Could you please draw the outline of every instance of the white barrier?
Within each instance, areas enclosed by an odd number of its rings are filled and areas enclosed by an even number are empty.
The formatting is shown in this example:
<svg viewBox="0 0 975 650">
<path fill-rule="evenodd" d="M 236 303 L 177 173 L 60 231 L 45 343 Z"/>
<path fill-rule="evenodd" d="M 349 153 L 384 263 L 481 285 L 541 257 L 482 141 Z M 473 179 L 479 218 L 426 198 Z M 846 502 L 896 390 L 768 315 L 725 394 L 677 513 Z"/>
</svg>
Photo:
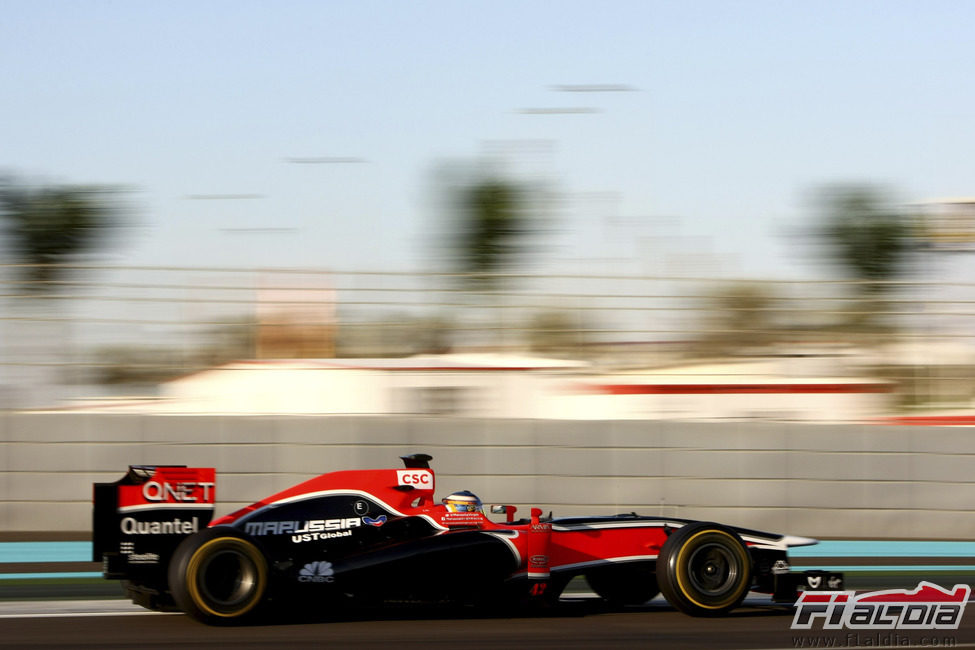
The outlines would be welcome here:
<svg viewBox="0 0 975 650">
<path fill-rule="evenodd" d="M 399 455 L 423 452 L 433 455 L 439 493 L 471 488 L 487 502 L 539 506 L 559 516 L 635 512 L 711 520 L 792 534 L 839 538 L 971 539 L 975 490 L 971 469 L 975 460 L 975 430 L 963 427 L 928 427 L 636 421 L 587 422 L 579 421 L 415 418 L 175 416 L 0 412 L 0 526 L 7 531 L 89 531 L 91 482 L 117 480 L 129 464 L 183 464 L 218 468 L 218 516 L 319 473 L 341 469 L 399 466 Z"/>
</svg>

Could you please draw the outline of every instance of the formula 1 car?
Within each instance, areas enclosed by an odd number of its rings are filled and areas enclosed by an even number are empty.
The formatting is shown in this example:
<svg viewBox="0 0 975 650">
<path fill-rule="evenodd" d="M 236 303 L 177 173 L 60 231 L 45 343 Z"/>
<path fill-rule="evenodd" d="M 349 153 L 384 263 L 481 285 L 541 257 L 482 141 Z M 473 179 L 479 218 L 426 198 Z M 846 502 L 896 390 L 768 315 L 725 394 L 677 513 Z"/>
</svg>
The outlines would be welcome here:
<svg viewBox="0 0 975 650">
<path fill-rule="evenodd" d="M 457 492 L 439 503 L 434 500 L 435 477 L 426 454 L 402 456 L 406 468 L 325 473 L 211 522 L 216 495 L 215 469 L 178 466 L 132 466 L 119 482 L 94 484 L 93 559 L 102 562 L 104 578 L 122 580 L 129 598 L 150 609 L 179 609 L 203 623 L 224 624 L 250 620 L 277 603 L 343 601 L 381 602 L 534 603 L 554 604 L 571 578 L 582 574 L 595 594 L 616 605 L 639 605 L 662 593 L 672 606 L 693 616 L 721 616 L 739 605 L 750 590 L 772 594 L 774 601 L 794 602 L 800 589 L 842 590 L 842 574 L 820 572 L 790 573 L 787 548 L 817 543 L 812 539 L 761 532 L 713 523 L 633 514 L 552 519 L 533 507 L 528 518 L 516 519 L 514 505 L 490 506 L 490 513 L 505 516 L 499 523 L 485 516 L 475 495 Z"/>
</svg>

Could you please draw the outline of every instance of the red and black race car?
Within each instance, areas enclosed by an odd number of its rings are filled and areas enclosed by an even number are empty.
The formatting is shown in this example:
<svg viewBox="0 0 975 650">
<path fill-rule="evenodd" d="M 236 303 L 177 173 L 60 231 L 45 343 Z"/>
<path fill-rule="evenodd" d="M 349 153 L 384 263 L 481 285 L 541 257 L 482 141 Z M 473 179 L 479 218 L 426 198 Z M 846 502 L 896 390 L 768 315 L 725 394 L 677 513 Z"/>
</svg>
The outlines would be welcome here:
<svg viewBox="0 0 975 650">
<path fill-rule="evenodd" d="M 435 477 L 426 454 L 404 456 L 405 469 L 355 470 L 323 474 L 211 522 L 216 495 L 215 469 L 177 466 L 133 466 L 118 482 L 94 484 L 93 559 L 102 562 L 105 578 L 122 580 L 132 601 L 151 609 L 179 609 L 205 623 L 232 623 L 253 618 L 276 603 L 342 601 L 453 602 L 477 604 L 534 602 L 553 604 L 572 577 L 583 575 L 594 592 L 615 605 L 643 604 L 661 592 L 675 608 L 695 616 L 719 616 L 738 606 L 750 590 L 772 594 L 775 601 L 792 602 L 800 589 L 842 589 L 842 575 L 822 572 L 791 573 L 786 549 L 817 542 L 811 539 L 756 531 L 707 522 L 632 514 L 552 519 L 533 507 L 528 518 L 517 519 L 515 506 L 490 506 L 490 514 L 503 515 L 503 521 L 491 521 L 482 511 L 480 501 L 470 492 L 456 493 L 439 501 L 434 499 Z"/>
</svg>

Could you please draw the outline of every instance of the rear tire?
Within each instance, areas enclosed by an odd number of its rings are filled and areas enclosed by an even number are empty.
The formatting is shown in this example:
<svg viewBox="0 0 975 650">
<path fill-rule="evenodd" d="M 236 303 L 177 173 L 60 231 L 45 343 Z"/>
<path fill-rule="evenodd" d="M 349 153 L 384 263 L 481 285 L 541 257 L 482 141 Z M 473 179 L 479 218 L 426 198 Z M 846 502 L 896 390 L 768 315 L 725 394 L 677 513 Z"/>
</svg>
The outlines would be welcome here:
<svg viewBox="0 0 975 650">
<path fill-rule="evenodd" d="M 735 532 L 727 527 L 715 523 L 698 522 L 686 525 L 671 534 L 661 549 L 657 562 L 657 579 L 662 592 L 670 604 L 684 613 L 695 616 L 720 616 L 740 605 L 751 587 L 751 559 L 746 546 Z"/>
<path fill-rule="evenodd" d="M 207 529 L 187 538 L 177 547 L 169 567 L 169 585 L 175 602 L 182 611 L 201 622 L 215 625 L 241 623 L 254 617 L 265 597 L 268 585 L 268 566 L 263 553 L 243 534 L 232 528 L 217 527 Z"/>
</svg>

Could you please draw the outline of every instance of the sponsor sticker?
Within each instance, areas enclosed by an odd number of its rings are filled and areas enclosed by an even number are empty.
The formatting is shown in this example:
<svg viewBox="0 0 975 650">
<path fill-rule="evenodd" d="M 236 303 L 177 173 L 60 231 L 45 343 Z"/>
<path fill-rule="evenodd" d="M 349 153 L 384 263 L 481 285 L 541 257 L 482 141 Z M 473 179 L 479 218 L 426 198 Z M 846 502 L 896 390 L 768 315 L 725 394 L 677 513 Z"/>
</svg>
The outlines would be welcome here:
<svg viewBox="0 0 975 650">
<path fill-rule="evenodd" d="M 304 583 L 332 583 L 335 581 L 334 574 L 334 570 L 331 563 L 327 561 L 317 561 L 306 564 L 299 572 L 298 581 Z"/>
<path fill-rule="evenodd" d="M 796 610 L 791 629 L 809 629 L 818 624 L 824 629 L 880 630 L 899 629 L 916 630 L 939 629 L 958 629 L 972 588 L 965 584 L 957 584 L 950 590 L 923 580 L 914 590 L 895 589 L 869 592 L 858 594 L 854 591 L 803 591 L 795 604 Z"/>
<path fill-rule="evenodd" d="M 177 518 L 166 521 L 144 521 L 131 517 L 123 517 L 120 522 L 121 533 L 128 535 L 188 535 L 199 531 L 199 521 L 197 517 L 193 517 L 188 520 Z"/>
<path fill-rule="evenodd" d="M 160 557 L 157 553 L 135 553 L 135 542 L 129 541 L 120 542 L 119 553 L 125 557 L 128 564 L 158 564 Z"/>
<path fill-rule="evenodd" d="M 340 518 L 323 520 L 289 521 L 269 521 L 249 522 L 245 524 L 245 533 L 256 536 L 286 534 L 298 534 L 330 532 L 347 530 L 362 527 L 362 518 L 358 517 Z"/>
<path fill-rule="evenodd" d="M 352 537 L 353 529 L 360 528 L 364 525 L 379 527 L 385 524 L 387 520 L 386 515 L 381 515 L 375 519 L 367 517 L 340 518 L 323 520 L 289 521 L 271 521 L 251 522 L 245 523 L 245 532 L 254 536 L 277 535 L 291 535 L 291 542 L 296 543 Z"/>
<path fill-rule="evenodd" d="M 397 482 L 399 486 L 406 486 L 413 487 L 417 489 L 434 490 L 434 476 L 432 471 L 423 469 L 409 469 L 407 470 L 397 470 Z"/>
<path fill-rule="evenodd" d="M 482 514 L 477 512 L 460 512 L 456 513 L 448 512 L 441 517 L 441 522 L 447 525 L 465 525 L 469 526 L 474 525 L 481 526 L 484 519 Z"/>
<path fill-rule="evenodd" d="M 351 537 L 353 531 L 349 530 L 346 530 L 338 532 L 321 532 L 298 534 L 291 535 L 291 541 L 294 543 L 298 543 L 348 537 Z"/>
<path fill-rule="evenodd" d="M 158 467 L 154 472 L 150 479 L 138 485 L 119 485 L 119 512 L 149 509 L 160 507 L 179 508 L 212 508 L 215 502 L 215 470 L 211 468 L 188 468 Z"/>
</svg>

